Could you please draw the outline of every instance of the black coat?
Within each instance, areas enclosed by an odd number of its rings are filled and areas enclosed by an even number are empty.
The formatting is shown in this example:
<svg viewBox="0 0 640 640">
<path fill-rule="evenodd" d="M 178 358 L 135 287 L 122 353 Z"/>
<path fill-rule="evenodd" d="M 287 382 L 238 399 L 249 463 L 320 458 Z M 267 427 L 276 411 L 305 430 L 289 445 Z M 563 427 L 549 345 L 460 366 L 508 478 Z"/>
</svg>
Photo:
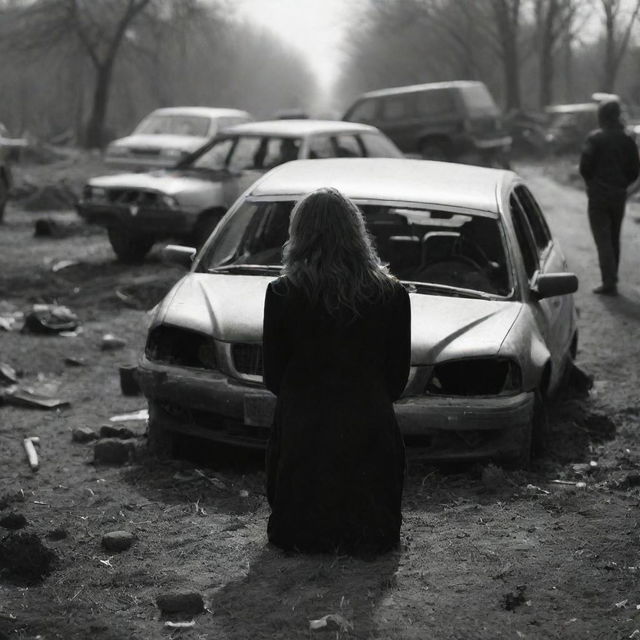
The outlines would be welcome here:
<svg viewBox="0 0 640 640">
<path fill-rule="evenodd" d="M 640 169 L 640 160 L 636 143 L 625 131 L 623 127 L 619 125 L 596 130 L 587 137 L 581 154 L 579 167 L 580 172 L 586 183 L 589 195 L 610 192 L 626 195 L 626 188 L 634 182 L 638 177 Z"/>
<path fill-rule="evenodd" d="M 264 319 L 264 380 L 268 389 L 278 396 L 275 418 L 267 451 L 267 493 L 272 512 L 268 527 L 269 541 L 283 548 L 311 552 L 378 553 L 398 546 L 401 521 L 401 502 L 405 462 L 404 447 L 393 409 L 393 402 L 399 398 L 407 382 L 410 363 L 410 307 L 408 294 L 399 282 L 387 298 L 362 308 L 360 317 L 347 324 L 338 322 L 310 305 L 306 297 L 284 277 L 269 284 L 266 295 Z"/>
</svg>

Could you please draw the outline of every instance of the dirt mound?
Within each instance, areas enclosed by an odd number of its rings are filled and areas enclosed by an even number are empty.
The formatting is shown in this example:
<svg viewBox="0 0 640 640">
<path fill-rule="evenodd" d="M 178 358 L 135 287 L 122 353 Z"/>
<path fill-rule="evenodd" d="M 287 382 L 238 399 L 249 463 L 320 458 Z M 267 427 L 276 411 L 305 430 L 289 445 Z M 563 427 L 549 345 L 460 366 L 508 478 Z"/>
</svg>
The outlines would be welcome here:
<svg viewBox="0 0 640 640">
<path fill-rule="evenodd" d="M 14 582 L 29 584 L 35 583 L 45 578 L 53 570 L 57 557 L 54 552 L 43 545 L 39 537 L 34 533 L 19 532 L 9 534 L 0 541 L 0 568 L 5 576 Z"/>
</svg>

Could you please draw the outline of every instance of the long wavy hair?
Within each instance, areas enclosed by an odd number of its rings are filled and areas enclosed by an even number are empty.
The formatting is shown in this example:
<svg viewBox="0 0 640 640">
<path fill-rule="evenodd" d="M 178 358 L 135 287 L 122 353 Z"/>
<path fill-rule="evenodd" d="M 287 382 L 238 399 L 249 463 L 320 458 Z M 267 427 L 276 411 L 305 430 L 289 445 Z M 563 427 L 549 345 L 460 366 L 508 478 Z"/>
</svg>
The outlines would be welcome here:
<svg viewBox="0 0 640 640">
<path fill-rule="evenodd" d="M 392 290 L 395 279 L 381 261 L 366 229 L 362 213 L 355 204 L 334 188 L 322 188 L 306 195 L 295 206 L 292 212 L 289 229 L 289 239 L 284 247 L 283 260 L 283 274 L 306 295 L 312 305 L 318 305 L 332 317 L 349 321 L 359 316 L 363 304 L 376 301 L 389 295 Z"/>
</svg>

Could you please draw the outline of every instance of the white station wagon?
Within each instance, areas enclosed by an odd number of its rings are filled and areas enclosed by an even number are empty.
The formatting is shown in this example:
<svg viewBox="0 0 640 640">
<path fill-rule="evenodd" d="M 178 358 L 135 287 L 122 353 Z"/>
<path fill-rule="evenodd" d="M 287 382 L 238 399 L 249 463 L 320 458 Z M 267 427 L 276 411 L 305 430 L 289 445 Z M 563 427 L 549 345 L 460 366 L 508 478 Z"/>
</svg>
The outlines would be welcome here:
<svg viewBox="0 0 640 640">
<path fill-rule="evenodd" d="M 192 263 L 194 249 L 175 247 L 166 252 L 192 268 L 156 308 L 139 368 L 140 381 L 150 406 L 149 436 L 152 447 L 166 452 L 176 434 L 185 433 L 228 443 L 263 447 L 268 436 L 276 399 L 263 387 L 261 346 L 264 298 L 267 284 L 278 275 L 292 207 L 300 197 L 322 186 L 333 186 L 358 203 L 381 257 L 410 292 L 412 315 L 412 357 L 410 379 L 395 409 L 407 445 L 421 446 L 423 456 L 432 459 L 491 459 L 526 465 L 534 443 L 544 438 L 544 398 L 557 389 L 577 347 L 576 317 L 572 294 L 578 285 L 530 190 L 519 176 L 509 171 L 410 159 L 334 159 L 290 162 L 267 173 L 236 201 Z"/>
</svg>

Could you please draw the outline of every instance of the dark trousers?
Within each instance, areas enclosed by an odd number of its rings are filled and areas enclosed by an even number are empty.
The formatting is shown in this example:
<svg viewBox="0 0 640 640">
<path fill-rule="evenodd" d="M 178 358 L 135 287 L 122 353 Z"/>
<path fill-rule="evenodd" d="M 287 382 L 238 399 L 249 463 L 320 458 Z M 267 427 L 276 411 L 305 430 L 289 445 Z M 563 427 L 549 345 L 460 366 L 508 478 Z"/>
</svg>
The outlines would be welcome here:
<svg viewBox="0 0 640 640">
<path fill-rule="evenodd" d="M 618 279 L 617 275 L 620 257 L 620 232 L 625 211 L 626 193 L 610 192 L 612 191 L 602 192 L 594 190 L 589 193 L 588 206 L 588 213 L 591 229 L 596 245 L 601 273 L 602 283 L 605 287 L 615 287 Z"/>
</svg>

